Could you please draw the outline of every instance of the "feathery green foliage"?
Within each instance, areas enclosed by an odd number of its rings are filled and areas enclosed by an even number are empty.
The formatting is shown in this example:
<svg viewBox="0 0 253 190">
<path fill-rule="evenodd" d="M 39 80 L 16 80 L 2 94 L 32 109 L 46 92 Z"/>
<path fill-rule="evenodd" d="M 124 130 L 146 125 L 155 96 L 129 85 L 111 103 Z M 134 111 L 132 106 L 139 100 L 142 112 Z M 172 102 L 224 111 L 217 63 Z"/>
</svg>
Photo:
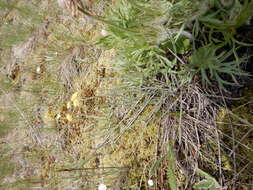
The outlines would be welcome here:
<svg viewBox="0 0 253 190">
<path fill-rule="evenodd" d="M 169 19 L 169 11 L 171 7 L 171 3 L 164 1 L 133 1 L 135 0 L 128 1 L 125 0 L 117 2 L 114 8 L 110 10 L 106 19 L 106 23 L 114 23 L 107 25 L 106 30 L 110 34 L 100 39 L 99 44 L 101 44 L 107 48 L 116 48 L 119 52 L 119 59 L 122 61 L 118 61 L 116 67 L 118 66 L 126 72 L 130 80 L 132 74 L 139 76 L 139 85 L 144 85 L 142 84 L 151 79 L 150 83 L 158 74 L 164 75 L 162 79 L 168 79 L 168 74 L 172 75 L 176 73 L 173 69 L 177 62 L 175 58 L 169 59 L 167 55 L 168 51 L 166 46 L 161 44 L 171 38 L 176 38 L 175 32 L 180 30 L 168 30 L 164 25 Z M 177 41 L 171 40 L 173 48 Z"/>
</svg>

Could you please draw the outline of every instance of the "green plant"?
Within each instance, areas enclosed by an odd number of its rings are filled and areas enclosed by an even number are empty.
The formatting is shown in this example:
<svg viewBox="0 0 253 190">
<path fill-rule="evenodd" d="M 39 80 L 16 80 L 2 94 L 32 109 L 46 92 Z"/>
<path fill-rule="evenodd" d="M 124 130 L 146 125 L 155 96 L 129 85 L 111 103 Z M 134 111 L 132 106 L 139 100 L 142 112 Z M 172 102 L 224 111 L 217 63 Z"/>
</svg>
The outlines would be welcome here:
<svg viewBox="0 0 253 190">
<path fill-rule="evenodd" d="M 239 44 L 242 45 L 250 45 L 241 42 L 236 39 L 237 29 L 245 24 L 249 17 L 252 15 L 253 4 L 252 0 L 250 3 L 248 0 L 242 2 L 238 0 L 230 1 L 227 2 L 223 0 L 210 0 L 210 7 L 208 11 L 196 20 L 195 25 L 196 32 L 195 30 L 195 34 L 203 33 L 205 27 L 206 38 L 208 39 L 209 43 L 212 42 L 232 45 L 235 46 Z M 196 25 L 203 24 L 202 28 Z"/>
<path fill-rule="evenodd" d="M 202 180 L 194 185 L 193 188 L 197 190 L 217 190 L 221 188 L 219 184 L 216 180 L 216 179 L 209 175 L 209 174 L 198 168 L 197 167 L 196 171 L 198 174 L 205 178 L 205 179 Z"/>
<path fill-rule="evenodd" d="M 251 3 L 246 3 L 242 5 L 238 2 L 234 3 L 232 8 L 228 10 L 222 9 L 221 2 L 215 1 L 204 4 L 199 1 L 191 2 L 197 6 L 193 9 L 190 8 L 192 4 L 184 1 L 180 1 L 174 4 L 170 3 L 166 4 L 162 1 L 155 5 L 159 7 L 163 5 L 165 8 L 161 8 L 154 10 L 151 6 L 154 1 L 145 1 L 137 0 L 125 1 L 117 1 L 116 8 L 110 11 L 106 20 L 108 35 L 100 39 L 99 43 L 108 48 L 115 48 L 119 51 L 120 59 L 116 65 L 123 69 L 130 80 L 135 79 L 135 85 L 140 86 L 140 85 L 153 83 L 159 75 L 159 80 L 164 80 L 171 85 L 175 85 L 175 81 L 183 81 L 190 82 L 186 78 L 188 72 L 193 72 L 187 68 L 194 68 L 193 74 L 200 71 L 202 82 L 205 86 L 213 84 L 211 81 L 217 81 L 220 88 L 225 89 L 223 85 L 239 85 L 235 77 L 240 75 L 247 76 L 240 68 L 240 64 L 243 60 L 238 58 L 236 51 L 237 45 L 235 44 L 237 41 L 234 37 L 235 33 L 235 29 L 241 26 L 245 19 L 249 17 L 248 9 L 246 5 L 251 6 Z M 198 49 L 190 59 L 190 64 L 186 65 L 179 55 L 184 55 L 191 50 L 191 44 L 196 49 L 196 42 L 203 44 L 211 44 L 215 42 L 218 46 L 210 45 L 206 45 Z M 190 40 L 192 35 L 184 30 L 185 25 L 186 26 L 193 21 L 194 25 L 193 32 L 193 44 Z M 217 54 L 223 46 L 223 49 L 232 47 L 230 51 Z M 224 74 L 230 76 L 233 82 L 222 78 Z M 178 9 L 186 8 L 184 13 L 178 15 Z M 186 14 L 193 15 L 194 19 L 186 19 Z M 226 61 L 230 58 L 233 53 L 236 60 Z M 223 34 L 223 38 L 216 38 L 217 34 Z M 209 9 L 213 7 L 218 8 L 217 12 Z M 176 26 L 178 30 L 170 29 L 171 26 Z M 239 5 L 240 11 L 238 12 L 234 11 Z M 231 23 L 227 23 L 226 18 L 230 18 Z M 231 44 L 231 41 L 233 46 L 225 47 L 226 44 Z M 197 25 L 203 22 L 203 26 Z M 166 23 L 166 28 L 162 23 Z M 177 34 L 173 33 L 177 30 Z M 141 9 L 141 6 L 146 8 Z"/>
<path fill-rule="evenodd" d="M 226 60 L 232 55 L 232 50 L 228 52 L 222 51 L 222 52 L 218 54 L 219 47 L 210 44 L 205 46 L 201 47 L 195 51 L 191 57 L 190 56 L 189 67 L 196 73 L 200 73 L 201 77 L 202 84 L 205 86 L 209 85 L 213 85 L 212 84 L 211 80 L 217 82 L 220 89 L 225 89 L 224 85 L 239 85 L 238 81 L 236 79 L 235 75 L 242 76 L 248 76 L 248 74 L 240 69 L 240 64 L 243 60 L 242 58 L 239 63 L 235 60 L 229 61 Z M 221 77 L 225 75 L 228 75 L 234 81 L 232 82 L 226 80 Z"/>
<path fill-rule="evenodd" d="M 230 1 L 227 2 L 223 0 L 213 0 L 215 1 L 210 1 L 210 8 L 212 8 L 217 11 L 213 11 L 209 10 L 206 14 L 202 16 L 199 20 L 205 24 L 211 27 L 215 27 L 217 29 L 222 30 L 230 28 L 230 29 L 234 28 L 235 29 L 240 27 L 245 24 L 246 20 L 252 15 L 251 11 L 253 7 L 253 3 L 248 1 L 249 0 L 243 1 L 242 2 L 240 0 Z"/>
<path fill-rule="evenodd" d="M 175 168 L 176 162 L 173 151 L 172 147 L 169 143 L 168 146 L 168 154 L 167 152 L 168 159 L 167 174 L 167 178 L 169 185 L 171 189 L 172 190 L 178 190 L 176 177 L 175 174 Z"/>
</svg>

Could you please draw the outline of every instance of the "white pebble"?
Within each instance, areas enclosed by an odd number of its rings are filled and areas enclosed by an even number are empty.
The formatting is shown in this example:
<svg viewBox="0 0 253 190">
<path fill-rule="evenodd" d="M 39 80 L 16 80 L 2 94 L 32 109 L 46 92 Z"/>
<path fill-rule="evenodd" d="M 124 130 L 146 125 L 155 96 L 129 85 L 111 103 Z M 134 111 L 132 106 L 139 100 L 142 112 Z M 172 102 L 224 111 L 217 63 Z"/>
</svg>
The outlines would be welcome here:
<svg viewBox="0 0 253 190">
<path fill-rule="evenodd" d="M 153 186 L 154 184 L 153 180 L 149 179 L 148 182 L 149 187 L 150 186 Z"/>
<path fill-rule="evenodd" d="M 56 118 L 57 120 L 61 118 L 61 114 L 58 113 L 56 116 Z"/>
<path fill-rule="evenodd" d="M 41 67 L 39 66 L 36 67 L 36 72 L 39 73 L 41 72 Z"/>
<path fill-rule="evenodd" d="M 98 190 L 106 190 L 107 188 L 105 184 L 100 184 L 98 188 Z"/>
</svg>

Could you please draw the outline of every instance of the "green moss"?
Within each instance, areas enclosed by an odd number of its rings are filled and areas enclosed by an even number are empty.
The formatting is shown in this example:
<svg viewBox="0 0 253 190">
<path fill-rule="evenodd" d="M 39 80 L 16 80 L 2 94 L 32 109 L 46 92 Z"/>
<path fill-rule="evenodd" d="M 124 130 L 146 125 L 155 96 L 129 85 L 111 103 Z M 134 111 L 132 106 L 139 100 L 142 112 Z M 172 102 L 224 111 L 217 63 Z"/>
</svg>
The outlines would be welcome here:
<svg viewBox="0 0 253 190">
<path fill-rule="evenodd" d="M 129 167 L 130 169 L 128 175 L 129 176 L 127 184 L 131 185 L 132 187 L 136 186 L 137 188 L 141 181 L 146 182 L 145 175 L 147 173 L 147 169 L 145 172 L 145 168 L 149 167 L 154 160 L 153 159 L 156 153 L 157 144 L 158 122 L 159 121 L 153 120 L 147 124 L 146 121 L 148 117 L 154 108 L 151 106 L 147 106 L 142 113 L 134 123 L 130 129 L 125 132 L 115 144 L 110 151 L 110 154 L 105 155 L 103 161 L 105 165 L 114 165 L 120 167 Z"/>
<path fill-rule="evenodd" d="M 250 174 L 253 168 L 253 138 L 252 140 L 253 133 L 251 124 L 253 124 L 253 116 L 252 112 L 253 108 L 253 104 L 249 102 L 252 101 L 253 93 L 251 88 L 245 88 L 243 91 L 243 98 L 234 102 L 231 108 L 232 113 L 225 109 L 221 109 L 218 118 L 218 126 L 222 133 L 222 140 L 226 145 L 227 147 L 222 153 L 223 170 L 227 170 L 227 176 L 233 177 L 231 170 L 235 170 L 234 166 L 236 166 L 236 170 L 239 171 L 244 168 L 246 164 L 249 164 L 247 168 L 245 168 L 243 174 L 240 175 L 238 181 L 239 179 L 241 183 L 250 181 Z M 235 154 L 235 159 L 231 154 L 231 150 L 233 150 Z"/>
</svg>

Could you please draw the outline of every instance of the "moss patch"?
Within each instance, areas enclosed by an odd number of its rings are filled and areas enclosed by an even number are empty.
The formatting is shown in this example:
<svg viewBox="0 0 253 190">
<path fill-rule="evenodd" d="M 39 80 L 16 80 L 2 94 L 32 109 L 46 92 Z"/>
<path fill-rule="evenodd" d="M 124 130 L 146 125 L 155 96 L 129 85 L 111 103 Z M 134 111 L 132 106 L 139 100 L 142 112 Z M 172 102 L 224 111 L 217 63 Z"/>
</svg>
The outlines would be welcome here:
<svg viewBox="0 0 253 190">
<path fill-rule="evenodd" d="M 222 140 L 226 146 L 223 149 L 222 157 L 223 167 L 227 176 L 234 177 L 238 171 L 244 170 L 243 174 L 237 176 L 237 180 L 238 180 L 242 183 L 251 183 L 251 179 L 253 168 L 253 132 L 252 128 L 253 120 L 253 116 L 252 112 L 253 108 L 252 100 L 253 94 L 252 88 L 245 88 L 243 91 L 243 98 L 239 100 L 235 101 L 231 109 L 232 112 L 221 108 L 218 121 L 218 126 L 222 133 Z"/>
</svg>

